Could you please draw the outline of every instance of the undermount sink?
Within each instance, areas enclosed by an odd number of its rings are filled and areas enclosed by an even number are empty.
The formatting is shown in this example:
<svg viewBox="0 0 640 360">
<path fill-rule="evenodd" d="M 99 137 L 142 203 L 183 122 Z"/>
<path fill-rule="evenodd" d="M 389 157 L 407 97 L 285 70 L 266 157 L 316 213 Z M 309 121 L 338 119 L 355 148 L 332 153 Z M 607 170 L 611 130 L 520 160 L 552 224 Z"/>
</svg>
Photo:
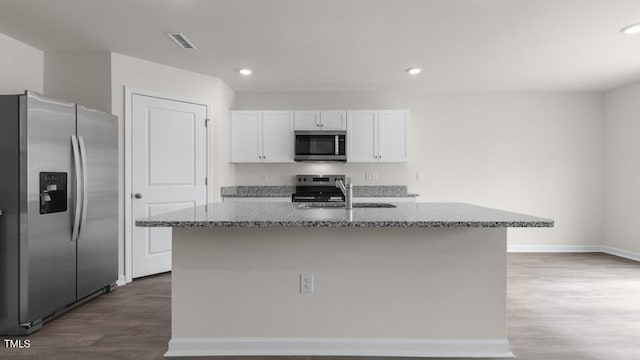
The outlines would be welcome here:
<svg viewBox="0 0 640 360">
<path fill-rule="evenodd" d="M 345 203 L 305 203 L 297 207 L 300 209 L 316 209 L 320 208 L 333 209 L 345 209 Z M 396 208 L 397 206 L 393 204 L 387 203 L 354 203 L 352 208 Z"/>
</svg>

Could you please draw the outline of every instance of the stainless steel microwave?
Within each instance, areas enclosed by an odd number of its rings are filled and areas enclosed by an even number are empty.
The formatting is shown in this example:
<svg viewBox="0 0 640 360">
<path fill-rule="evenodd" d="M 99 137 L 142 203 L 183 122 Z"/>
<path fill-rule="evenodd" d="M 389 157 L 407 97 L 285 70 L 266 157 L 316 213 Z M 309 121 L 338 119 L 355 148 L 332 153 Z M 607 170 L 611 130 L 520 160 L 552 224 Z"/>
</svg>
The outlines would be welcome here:
<svg viewBox="0 0 640 360">
<path fill-rule="evenodd" d="M 294 161 L 337 161 L 346 162 L 346 131 L 312 131 L 295 131 L 295 152 Z"/>
</svg>

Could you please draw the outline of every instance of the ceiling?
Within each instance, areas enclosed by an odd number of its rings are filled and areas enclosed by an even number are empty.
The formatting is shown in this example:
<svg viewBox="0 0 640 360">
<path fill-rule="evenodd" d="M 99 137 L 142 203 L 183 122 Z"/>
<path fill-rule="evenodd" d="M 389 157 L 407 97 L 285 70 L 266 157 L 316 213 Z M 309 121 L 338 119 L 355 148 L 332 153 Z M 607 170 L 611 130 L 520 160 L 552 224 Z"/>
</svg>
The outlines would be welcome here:
<svg viewBox="0 0 640 360">
<path fill-rule="evenodd" d="M 640 35 L 626 36 L 619 32 L 620 27 L 640 21 L 640 1 L 632 0 L 223 0 L 0 0 L 0 32 L 45 51 L 111 51 L 219 77 L 235 91 L 372 91 L 376 90 L 465 91 L 600 91 L 640 78 Z M 164 32 L 183 32 L 196 46 L 198 50 L 180 50 Z M 424 67 L 423 73 L 413 78 L 404 71 L 411 66 Z M 241 67 L 254 68 L 254 74 L 246 79 L 236 72 Z"/>
</svg>

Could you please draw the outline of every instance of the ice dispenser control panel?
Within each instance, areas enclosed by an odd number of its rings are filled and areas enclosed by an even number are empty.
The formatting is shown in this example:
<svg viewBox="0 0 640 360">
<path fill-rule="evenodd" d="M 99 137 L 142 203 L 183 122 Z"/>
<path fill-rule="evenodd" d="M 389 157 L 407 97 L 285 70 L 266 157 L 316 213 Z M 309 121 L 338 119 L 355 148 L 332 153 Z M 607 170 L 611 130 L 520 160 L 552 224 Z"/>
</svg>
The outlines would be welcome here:
<svg viewBox="0 0 640 360">
<path fill-rule="evenodd" d="M 67 173 L 63 172 L 40 172 L 40 214 L 47 214 L 67 211 Z"/>
</svg>

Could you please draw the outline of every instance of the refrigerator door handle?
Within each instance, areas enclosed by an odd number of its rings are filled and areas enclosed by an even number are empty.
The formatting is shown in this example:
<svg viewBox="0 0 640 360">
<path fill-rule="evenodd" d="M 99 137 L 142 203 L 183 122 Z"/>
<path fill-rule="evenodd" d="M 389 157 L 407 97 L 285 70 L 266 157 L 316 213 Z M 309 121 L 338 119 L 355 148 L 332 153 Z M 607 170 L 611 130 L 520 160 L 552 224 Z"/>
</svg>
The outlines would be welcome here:
<svg viewBox="0 0 640 360">
<path fill-rule="evenodd" d="M 79 233 L 81 204 L 81 188 L 82 184 L 80 158 L 78 144 L 78 140 L 75 135 L 71 135 L 71 140 L 75 170 L 76 183 L 75 190 L 75 202 L 74 217 L 72 231 L 71 241 L 77 241 Z"/>
<path fill-rule="evenodd" d="M 87 214 L 88 200 L 87 172 L 87 159 L 86 149 L 83 136 L 78 137 L 80 148 L 81 159 L 82 169 L 82 187 L 83 191 L 82 200 L 82 212 L 81 221 L 79 229 L 78 237 L 80 237 L 85 227 Z"/>
</svg>

